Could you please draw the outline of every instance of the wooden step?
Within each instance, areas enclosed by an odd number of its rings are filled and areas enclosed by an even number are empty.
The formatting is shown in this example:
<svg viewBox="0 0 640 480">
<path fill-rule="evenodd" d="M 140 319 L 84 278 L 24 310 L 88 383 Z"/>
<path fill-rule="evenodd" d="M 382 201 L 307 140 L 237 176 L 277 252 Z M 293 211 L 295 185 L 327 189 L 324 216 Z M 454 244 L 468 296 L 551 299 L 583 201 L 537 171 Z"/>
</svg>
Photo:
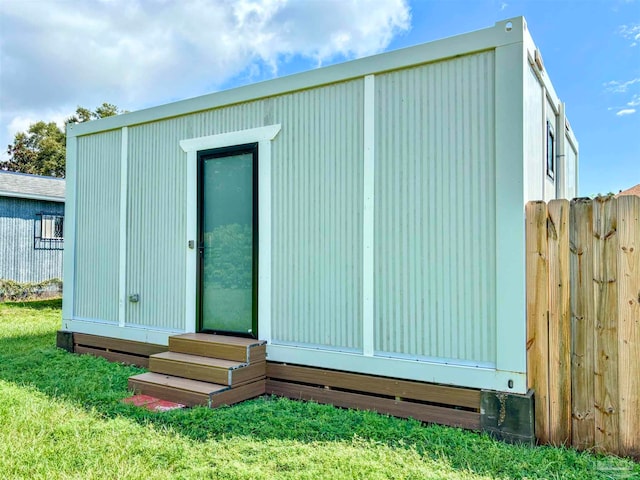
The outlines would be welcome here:
<svg viewBox="0 0 640 480">
<path fill-rule="evenodd" d="M 247 363 L 265 362 L 266 358 L 266 341 L 222 335 L 195 333 L 188 333 L 169 337 L 169 350 L 172 352 L 182 353 Z"/>
<path fill-rule="evenodd" d="M 129 388 L 136 393 L 144 394 L 190 406 L 201 405 L 209 405 L 211 396 L 224 391 L 230 390 L 230 386 L 210 383 L 150 372 L 130 377 L 128 381 Z"/>
<path fill-rule="evenodd" d="M 189 406 L 203 405 L 213 408 L 223 405 L 231 405 L 264 394 L 265 390 L 265 380 L 261 379 L 232 388 L 226 385 L 222 385 L 149 372 L 130 377 L 128 383 L 130 389 L 136 393 L 143 394 Z"/>
<path fill-rule="evenodd" d="M 149 368 L 152 372 L 230 386 L 235 386 L 265 377 L 266 373 L 266 362 L 250 364 L 215 358 L 187 354 L 169 351 L 149 356 Z"/>
</svg>

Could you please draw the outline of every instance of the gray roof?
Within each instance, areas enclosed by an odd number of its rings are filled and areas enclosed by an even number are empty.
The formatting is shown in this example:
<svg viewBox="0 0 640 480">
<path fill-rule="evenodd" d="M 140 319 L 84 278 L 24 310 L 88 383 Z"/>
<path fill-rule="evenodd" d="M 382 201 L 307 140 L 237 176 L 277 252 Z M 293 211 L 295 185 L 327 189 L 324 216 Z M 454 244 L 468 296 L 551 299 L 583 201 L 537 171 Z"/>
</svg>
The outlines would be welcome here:
<svg viewBox="0 0 640 480">
<path fill-rule="evenodd" d="M 65 180 L 61 178 L 49 177 L 27 174 L 3 171 L 0 171 L 0 197 L 3 196 L 62 202 L 65 202 Z"/>
</svg>

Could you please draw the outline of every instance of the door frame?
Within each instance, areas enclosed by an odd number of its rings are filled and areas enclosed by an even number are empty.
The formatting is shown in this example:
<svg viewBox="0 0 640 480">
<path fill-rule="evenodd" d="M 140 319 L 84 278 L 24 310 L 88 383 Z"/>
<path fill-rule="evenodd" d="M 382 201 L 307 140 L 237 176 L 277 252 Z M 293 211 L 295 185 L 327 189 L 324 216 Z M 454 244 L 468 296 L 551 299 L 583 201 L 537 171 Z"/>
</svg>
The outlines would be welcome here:
<svg viewBox="0 0 640 480">
<path fill-rule="evenodd" d="M 257 142 L 247 144 L 221 147 L 213 149 L 197 151 L 197 227 L 198 231 L 197 240 L 198 257 L 196 274 L 197 278 L 196 303 L 197 307 L 196 316 L 196 331 L 204 333 L 217 333 L 254 338 L 258 338 L 258 286 L 259 264 L 259 232 L 258 197 L 259 146 Z M 204 218 L 204 195 L 205 191 L 204 164 L 205 160 L 252 153 L 252 253 L 252 309 L 251 332 L 240 332 L 204 329 L 203 306 L 203 296 L 202 292 L 204 267 L 204 232 L 202 227 Z"/>
<path fill-rule="evenodd" d="M 191 333 L 196 332 L 197 300 L 197 255 L 196 243 L 198 232 L 197 205 L 198 201 L 197 194 L 197 155 L 198 151 L 215 149 L 230 146 L 257 143 L 260 159 L 258 175 L 258 189 L 260 200 L 258 207 L 259 229 L 259 244 L 258 303 L 259 339 L 270 342 L 271 338 L 271 165 L 272 142 L 281 130 L 281 124 L 276 124 L 254 128 L 180 140 L 179 145 L 185 155 L 178 157 L 186 162 L 184 177 L 185 185 L 185 208 L 184 253 L 185 257 L 184 324 L 184 332 Z"/>
</svg>

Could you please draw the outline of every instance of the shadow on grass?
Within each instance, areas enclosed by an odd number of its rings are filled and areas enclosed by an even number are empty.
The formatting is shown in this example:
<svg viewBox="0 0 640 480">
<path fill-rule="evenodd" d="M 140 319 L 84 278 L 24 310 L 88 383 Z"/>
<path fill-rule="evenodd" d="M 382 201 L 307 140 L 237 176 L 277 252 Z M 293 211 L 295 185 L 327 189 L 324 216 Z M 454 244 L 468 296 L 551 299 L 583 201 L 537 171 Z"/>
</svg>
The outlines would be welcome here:
<svg viewBox="0 0 640 480">
<path fill-rule="evenodd" d="M 546 447 L 532 448 L 505 445 L 480 434 L 360 411 L 345 410 L 309 402 L 300 402 L 274 397 L 259 398 L 230 407 L 223 407 L 214 410 L 202 407 L 155 414 L 119 401 L 131 394 L 127 389 L 127 378 L 144 370 L 111 362 L 90 356 L 70 354 L 55 347 L 55 329 L 49 333 L 8 337 L 0 337 L 0 379 L 14 384 L 30 386 L 49 396 L 94 412 L 105 418 L 123 417 L 141 424 L 168 428 L 195 441 L 218 440 L 234 436 L 249 437 L 259 440 L 285 440 L 299 442 L 351 441 L 354 437 L 396 448 L 415 450 L 424 457 L 444 462 L 461 471 L 471 471 L 482 475 L 519 478 L 523 477 L 598 478 L 597 467 L 602 458 L 569 450 L 554 449 Z M 24 308 L 51 308 L 48 301 L 26 304 Z M 618 460 L 607 457 L 606 461 L 618 465 Z M 571 476 L 564 468 L 571 466 Z"/>
<path fill-rule="evenodd" d="M 18 301 L 4 302 L 3 305 L 9 308 L 28 308 L 32 310 L 59 309 L 61 309 L 62 305 L 62 298 L 49 298 L 51 299 L 39 300 L 32 300 Z"/>
</svg>

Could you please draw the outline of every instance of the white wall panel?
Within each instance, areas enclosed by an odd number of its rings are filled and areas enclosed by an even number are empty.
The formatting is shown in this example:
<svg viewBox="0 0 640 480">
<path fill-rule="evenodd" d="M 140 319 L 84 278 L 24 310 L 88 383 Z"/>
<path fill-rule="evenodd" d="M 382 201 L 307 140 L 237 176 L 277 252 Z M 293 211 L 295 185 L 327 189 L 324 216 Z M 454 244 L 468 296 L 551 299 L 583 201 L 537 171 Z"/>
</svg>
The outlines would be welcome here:
<svg viewBox="0 0 640 480">
<path fill-rule="evenodd" d="M 565 157 L 566 179 L 566 196 L 568 199 L 572 199 L 578 196 L 577 181 L 577 154 L 576 149 L 567 138 L 566 143 Z"/>
<path fill-rule="evenodd" d="M 186 170 L 185 153 L 180 149 L 179 141 L 190 136 L 189 117 L 182 117 L 129 128 L 128 155 L 127 258 L 126 295 L 139 294 L 140 300 L 137 304 L 127 301 L 126 314 L 126 324 L 150 326 L 157 328 L 182 330 L 185 326 L 185 262 Z"/>
<path fill-rule="evenodd" d="M 487 52 L 376 76 L 375 269 L 375 347 L 377 354 L 403 355 L 488 363 L 495 362 L 495 242 L 494 53 Z"/>
<path fill-rule="evenodd" d="M 78 147 L 76 209 L 76 216 L 75 303 L 74 314 L 78 317 L 118 322 L 118 290 L 120 166 L 121 132 L 117 130 L 78 138 Z"/>
<path fill-rule="evenodd" d="M 272 338 L 275 343 L 301 343 L 340 349 L 358 349 L 362 348 L 361 305 L 362 213 L 363 151 L 363 80 L 358 80 L 272 98 L 265 108 L 265 117 L 282 125 L 282 130 L 273 142 L 272 157 Z"/>
<path fill-rule="evenodd" d="M 357 80 L 245 103 L 199 113 L 192 117 L 192 137 L 218 134 L 277 124 L 282 124 L 282 130 L 272 143 L 272 303 L 271 314 L 273 342 L 303 344 L 350 350 L 361 348 L 361 292 L 362 198 L 362 168 L 363 80 Z"/>
<path fill-rule="evenodd" d="M 542 200 L 544 196 L 544 185 L 546 174 L 546 159 L 545 155 L 546 127 L 543 112 L 543 104 L 544 94 L 543 89 L 532 68 L 530 67 L 524 77 L 525 82 L 524 89 L 524 159 L 525 189 L 524 196 L 527 201 Z"/>
</svg>

